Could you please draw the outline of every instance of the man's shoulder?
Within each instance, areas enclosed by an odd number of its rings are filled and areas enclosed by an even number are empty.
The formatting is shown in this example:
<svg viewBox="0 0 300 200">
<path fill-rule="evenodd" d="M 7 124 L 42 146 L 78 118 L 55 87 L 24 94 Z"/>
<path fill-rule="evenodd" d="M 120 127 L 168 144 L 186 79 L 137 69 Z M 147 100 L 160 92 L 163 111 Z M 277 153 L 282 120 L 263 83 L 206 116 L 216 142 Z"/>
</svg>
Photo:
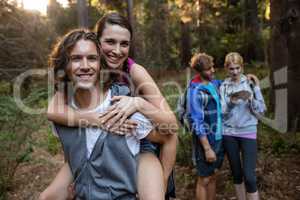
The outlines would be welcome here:
<svg viewBox="0 0 300 200">
<path fill-rule="evenodd" d="M 215 79 L 211 81 L 212 84 L 218 88 L 220 87 L 223 82 L 222 80 Z"/>
</svg>

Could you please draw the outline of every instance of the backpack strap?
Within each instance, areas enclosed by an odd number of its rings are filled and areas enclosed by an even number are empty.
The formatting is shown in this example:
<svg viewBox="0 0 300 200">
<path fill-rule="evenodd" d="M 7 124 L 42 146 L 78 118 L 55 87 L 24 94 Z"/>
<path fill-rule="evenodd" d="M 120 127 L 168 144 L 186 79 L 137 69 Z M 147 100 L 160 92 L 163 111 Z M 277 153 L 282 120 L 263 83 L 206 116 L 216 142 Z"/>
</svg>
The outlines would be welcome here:
<svg viewBox="0 0 300 200">
<path fill-rule="evenodd" d="M 118 83 L 120 82 L 112 84 L 111 88 L 110 86 L 111 91 L 111 95 L 112 97 L 115 96 L 132 96 L 131 90 L 130 89 L 126 84 L 122 83 Z"/>
</svg>

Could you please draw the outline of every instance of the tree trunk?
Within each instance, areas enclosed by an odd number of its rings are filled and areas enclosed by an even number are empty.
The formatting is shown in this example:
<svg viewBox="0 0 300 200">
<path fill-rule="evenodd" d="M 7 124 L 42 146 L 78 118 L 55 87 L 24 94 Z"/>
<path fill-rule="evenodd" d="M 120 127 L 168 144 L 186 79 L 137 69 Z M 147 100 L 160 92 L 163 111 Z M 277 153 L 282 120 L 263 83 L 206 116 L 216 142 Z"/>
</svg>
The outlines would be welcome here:
<svg viewBox="0 0 300 200">
<path fill-rule="evenodd" d="M 258 7 L 257 0 L 244 0 L 245 12 L 245 29 L 247 37 L 245 38 L 246 44 L 245 58 L 247 61 L 256 60 L 263 60 L 263 52 L 260 47 L 261 44 L 262 46 L 261 35 L 261 31 L 259 23 L 258 14 Z"/>
<path fill-rule="evenodd" d="M 127 12 L 128 20 L 131 25 L 133 30 L 132 30 L 134 34 L 134 24 L 133 8 L 133 0 L 127 0 Z M 135 56 L 134 38 L 134 35 L 132 37 L 130 49 L 130 53 L 129 54 L 131 58 L 134 58 Z"/>
<path fill-rule="evenodd" d="M 87 28 L 89 27 L 88 18 L 88 10 L 86 2 L 86 0 L 77 0 L 77 6 L 78 22 L 78 26 L 83 28 Z"/>
<path fill-rule="evenodd" d="M 277 115 L 282 115 L 282 113 L 277 114 L 278 107 L 287 106 L 279 102 L 278 93 L 281 89 L 287 91 L 287 83 L 280 81 L 280 76 L 286 76 L 279 71 L 287 66 L 287 49 L 285 39 L 281 33 L 280 28 L 280 18 L 283 12 L 283 8 L 284 0 L 270 0 L 271 12 L 271 23 L 272 27 L 271 32 L 271 36 L 269 46 L 269 55 L 270 77 L 270 88 L 271 86 L 270 95 L 271 109 L 275 114 L 275 120 L 277 117 Z M 285 118 L 287 118 L 287 113 L 284 112 Z M 285 119 L 286 122 L 289 119 Z M 287 98 L 286 96 L 282 98 Z M 284 126 L 288 126 L 287 124 Z"/>
<path fill-rule="evenodd" d="M 202 0 L 198 0 L 198 4 L 199 8 L 198 13 L 198 23 L 197 21 L 198 30 L 199 38 L 203 37 L 203 33 L 202 29 L 201 25 L 202 27 L 202 19 L 204 8 L 204 6 Z M 199 50 L 201 49 L 200 45 L 199 48 L 198 46 Z"/>
<path fill-rule="evenodd" d="M 167 0 L 157 0 L 155 1 L 151 0 L 146 2 L 145 7 L 147 7 L 148 12 L 148 16 L 145 22 L 147 24 L 146 33 L 145 37 L 147 41 L 146 42 L 147 57 L 149 60 L 149 64 L 156 67 L 160 67 L 162 69 L 172 65 L 171 63 L 172 59 L 170 59 L 170 55 L 171 49 L 169 42 L 168 25 L 168 17 L 169 13 Z"/>
<path fill-rule="evenodd" d="M 181 56 L 182 54 L 181 61 L 181 66 L 184 68 L 188 67 L 191 57 L 191 47 L 190 30 L 190 23 L 188 22 L 181 22 Z"/>
<path fill-rule="evenodd" d="M 299 121 L 300 113 L 300 103 L 298 95 L 300 86 L 300 62 L 299 58 L 300 52 L 300 2 L 295 0 L 288 0 L 281 18 L 281 25 L 282 31 L 285 37 L 288 51 L 288 103 L 289 123 L 290 131 L 296 132 L 295 131 L 299 130 L 300 125 Z"/>
</svg>

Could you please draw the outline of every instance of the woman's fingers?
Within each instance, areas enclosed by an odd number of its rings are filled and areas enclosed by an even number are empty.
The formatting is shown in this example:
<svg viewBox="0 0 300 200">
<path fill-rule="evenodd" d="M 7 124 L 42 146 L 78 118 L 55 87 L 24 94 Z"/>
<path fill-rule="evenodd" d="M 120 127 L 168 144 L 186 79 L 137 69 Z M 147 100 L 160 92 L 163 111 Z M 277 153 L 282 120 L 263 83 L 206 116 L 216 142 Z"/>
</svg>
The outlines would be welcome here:
<svg viewBox="0 0 300 200">
<path fill-rule="evenodd" d="M 124 128 L 131 130 L 136 129 L 138 124 L 134 121 L 130 120 L 132 121 L 128 120 L 119 127 Z"/>
<path fill-rule="evenodd" d="M 120 135 L 129 134 L 134 133 L 132 132 L 136 129 L 137 125 L 137 122 L 136 122 L 132 120 L 126 120 L 123 124 L 119 125 L 114 125 L 116 126 L 111 127 L 109 131 L 113 133 L 119 134 Z"/>
<path fill-rule="evenodd" d="M 122 111 L 117 111 L 119 112 L 115 112 L 117 113 L 109 119 L 106 123 L 106 125 L 108 128 L 114 126 L 118 126 L 122 123 L 119 122 L 122 117 L 124 114 L 124 112 Z M 118 122 L 120 123 L 117 123 Z"/>
<path fill-rule="evenodd" d="M 118 114 L 119 111 L 115 109 L 115 110 L 110 111 L 105 113 L 105 115 L 102 115 L 100 118 L 99 116 L 100 124 L 104 126 L 108 126 L 109 129 L 109 126 L 107 124 L 108 121 L 113 117 Z"/>
<path fill-rule="evenodd" d="M 116 109 L 117 109 L 117 105 L 114 104 L 114 105 L 109 106 L 105 111 L 99 114 L 99 117 L 102 117 L 106 115 L 112 111 Z"/>
<path fill-rule="evenodd" d="M 118 101 L 122 99 L 122 96 L 115 96 L 113 97 L 112 97 L 111 101 L 113 102 Z"/>
<path fill-rule="evenodd" d="M 135 120 L 127 119 L 125 122 L 125 124 L 133 125 L 137 126 L 138 124 Z"/>
<path fill-rule="evenodd" d="M 122 124 L 126 121 L 127 117 L 127 115 L 125 113 L 121 118 L 119 122 L 121 124 Z"/>
</svg>

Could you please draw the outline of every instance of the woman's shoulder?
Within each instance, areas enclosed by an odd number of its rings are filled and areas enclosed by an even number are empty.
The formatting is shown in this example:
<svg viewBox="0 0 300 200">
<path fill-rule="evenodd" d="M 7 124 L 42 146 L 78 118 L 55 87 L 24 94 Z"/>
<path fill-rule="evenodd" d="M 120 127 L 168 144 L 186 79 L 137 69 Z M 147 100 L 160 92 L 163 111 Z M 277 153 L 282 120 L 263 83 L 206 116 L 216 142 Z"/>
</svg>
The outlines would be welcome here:
<svg viewBox="0 0 300 200">
<path fill-rule="evenodd" d="M 141 65 L 135 62 L 134 63 L 133 62 L 129 68 L 129 72 L 131 76 L 142 76 L 149 75 L 149 74 L 145 68 L 146 67 L 144 67 Z"/>
<path fill-rule="evenodd" d="M 221 84 L 222 86 L 227 85 L 231 83 L 231 78 L 230 77 L 226 77 L 222 82 Z"/>
</svg>

